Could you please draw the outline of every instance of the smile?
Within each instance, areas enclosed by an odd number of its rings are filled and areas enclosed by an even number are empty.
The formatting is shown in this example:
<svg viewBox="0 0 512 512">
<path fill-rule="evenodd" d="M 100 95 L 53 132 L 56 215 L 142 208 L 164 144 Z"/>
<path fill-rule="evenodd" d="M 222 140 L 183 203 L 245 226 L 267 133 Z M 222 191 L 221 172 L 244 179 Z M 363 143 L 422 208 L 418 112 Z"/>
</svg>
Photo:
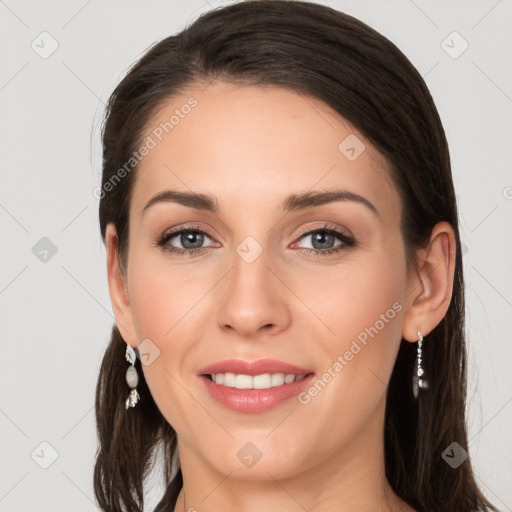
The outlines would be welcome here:
<svg viewBox="0 0 512 512">
<path fill-rule="evenodd" d="M 200 369 L 198 373 L 208 395 L 221 407 L 240 413 L 262 413 L 268 411 L 297 397 L 316 378 L 313 370 L 298 366 L 282 361 L 270 359 L 249 360 L 231 359 L 216 362 Z"/>
<path fill-rule="evenodd" d="M 297 375 L 293 374 L 275 373 L 271 374 L 267 373 L 251 376 L 251 375 L 228 373 L 218 373 L 216 374 L 210 374 L 211 381 L 217 384 L 228 387 L 240 389 L 268 389 L 270 388 L 301 381 L 307 375 L 303 374 Z"/>
</svg>

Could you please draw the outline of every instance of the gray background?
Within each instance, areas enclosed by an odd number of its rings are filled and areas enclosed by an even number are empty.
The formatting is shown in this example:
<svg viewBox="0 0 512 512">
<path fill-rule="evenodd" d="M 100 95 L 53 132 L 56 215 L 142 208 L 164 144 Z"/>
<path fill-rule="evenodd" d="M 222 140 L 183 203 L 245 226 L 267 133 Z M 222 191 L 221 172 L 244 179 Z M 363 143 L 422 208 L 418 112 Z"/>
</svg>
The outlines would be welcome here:
<svg viewBox="0 0 512 512">
<path fill-rule="evenodd" d="M 202 12 L 222 4 L 210 1 L 48 1 L 44 3 L 0 0 L 0 47 L 1 167 L 0 208 L 1 236 L 0 293 L 1 321 L 0 390 L 0 511 L 94 511 L 92 476 L 96 443 L 93 403 L 97 374 L 113 320 L 106 279 L 105 252 L 100 237 L 97 218 L 98 201 L 92 193 L 100 182 L 99 128 L 105 100 L 132 62 L 154 42 L 178 31 Z M 399 1 L 321 1 L 360 18 L 396 43 L 424 76 L 439 109 L 450 144 L 455 183 L 459 201 L 467 287 L 469 357 L 468 423 L 471 455 L 479 483 L 489 498 L 502 510 L 512 510 L 512 440 L 510 434 L 512 414 L 512 291 L 511 252 L 512 183 L 510 142 L 512 133 L 512 2 L 508 0 L 445 2 L 403 0 Z M 155 478 L 152 494 L 161 492 L 160 482 Z M 59 44 L 55 52 L 48 56 L 52 44 Z M 466 40 L 469 46 L 460 56 Z"/>
</svg>

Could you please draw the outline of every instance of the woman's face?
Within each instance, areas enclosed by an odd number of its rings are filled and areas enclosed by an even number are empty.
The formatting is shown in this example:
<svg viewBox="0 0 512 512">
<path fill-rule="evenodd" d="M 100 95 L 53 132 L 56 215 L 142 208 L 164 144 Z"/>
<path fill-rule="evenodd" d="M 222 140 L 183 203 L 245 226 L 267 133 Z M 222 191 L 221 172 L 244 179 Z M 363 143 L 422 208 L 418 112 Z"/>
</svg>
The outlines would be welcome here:
<svg viewBox="0 0 512 512">
<path fill-rule="evenodd" d="M 157 406 L 178 434 L 182 466 L 194 464 L 242 479 L 286 478 L 308 470 L 333 472 L 341 459 L 348 462 L 367 452 L 380 457 L 386 390 L 400 343 L 407 290 L 407 276 L 404 244 L 400 230 L 401 202 L 383 160 L 366 139 L 322 102 L 278 87 L 242 87 L 216 81 L 205 88 L 198 85 L 169 100 L 148 125 L 143 141 L 147 149 L 136 175 L 130 210 L 129 245 L 126 279 L 131 318 L 132 345 L 141 344 L 144 375 Z M 148 203 L 167 191 L 201 197 L 174 202 L 170 193 Z M 328 192 L 340 193 L 337 200 L 312 200 Z"/>
</svg>

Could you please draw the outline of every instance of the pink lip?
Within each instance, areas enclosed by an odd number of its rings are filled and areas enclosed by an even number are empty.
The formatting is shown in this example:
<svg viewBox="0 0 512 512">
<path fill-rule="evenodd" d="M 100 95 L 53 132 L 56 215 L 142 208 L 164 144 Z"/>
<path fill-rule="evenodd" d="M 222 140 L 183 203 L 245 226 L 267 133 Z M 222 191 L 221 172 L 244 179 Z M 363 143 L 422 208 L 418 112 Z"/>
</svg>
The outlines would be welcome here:
<svg viewBox="0 0 512 512">
<path fill-rule="evenodd" d="M 267 411 L 295 397 L 310 385 L 315 376 L 312 371 L 279 361 L 266 359 L 250 362 L 239 360 L 229 360 L 216 363 L 203 368 L 199 373 L 201 380 L 212 398 L 225 407 L 238 412 L 251 413 L 259 413 Z M 207 376 L 215 373 L 231 373 L 248 375 L 252 376 L 267 373 L 279 373 L 301 375 L 307 375 L 301 381 L 285 384 L 267 389 L 246 389 L 242 390 L 217 384 L 210 380 Z"/>
<path fill-rule="evenodd" d="M 218 362 L 210 365 L 200 370 L 197 374 L 202 375 L 221 373 L 231 373 L 248 375 L 252 376 L 267 373 L 279 373 L 301 375 L 305 375 L 313 372 L 313 370 L 301 368 L 281 361 L 270 359 L 262 359 L 254 361 L 245 361 L 237 359 L 231 359 Z"/>
</svg>

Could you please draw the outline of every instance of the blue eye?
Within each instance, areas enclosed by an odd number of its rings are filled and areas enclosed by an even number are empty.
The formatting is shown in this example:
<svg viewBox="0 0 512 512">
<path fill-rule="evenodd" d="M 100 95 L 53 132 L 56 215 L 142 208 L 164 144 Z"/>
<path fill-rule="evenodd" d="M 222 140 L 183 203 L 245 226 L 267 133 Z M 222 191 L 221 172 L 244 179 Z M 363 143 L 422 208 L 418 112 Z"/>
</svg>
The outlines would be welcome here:
<svg viewBox="0 0 512 512">
<path fill-rule="evenodd" d="M 302 251 L 309 255 L 320 256 L 328 255 L 340 252 L 356 245 L 356 243 L 353 237 L 335 229 L 324 226 L 324 227 L 309 231 L 301 235 L 300 239 L 308 237 L 312 237 L 312 248 L 303 248 Z M 337 246 L 331 246 L 331 242 L 334 242 L 335 238 L 342 242 Z M 317 244 L 321 246 L 329 246 L 325 247 L 315 248 L 313 244 Z"/>
<path fill-rule="evenodd" d="M 206 239 L 212 240 L 205 232 L 197 227 L 192 226 L 188 226 L 181 229 L 169 232 L 163 235 L 156 240 L 156 244 L 164 250 L 174 254 L 181 255 L 186 254 L 190 257 L 196 256 L 201 254 L 209 248 L 202 246 Z M 324 256 L 340 252 L 356 245 L 355 239 L 351 236 L 328 226 L 319 228 L 302 233 L 299 240 L 308 237 L 312 237 L 312 244 L 317 244 L 325 247 L 315 248 L 302 248 L 299 250 L 309 255 L 320 256 Z M 176 247 L 170 243 L 175 238 L 183 247 Z M 341 242 L 338 246 L 330 246 L 337 239 Z"/>
<path fill-rule="evenodd" d="M 200 247 L 204 242 L 205 238 L 211 239 L 205 232 L 195 227 L 187 227 L 182 229 L 165 234 L 156 241 L 157 245 L 172 253 L 180 255 L 187 253 L 190 256 L 200 255 L 208 247 Z M 178 239 L 183 248 L 175 247 L 168 242 L 176 238 Z"/>
</svg>

